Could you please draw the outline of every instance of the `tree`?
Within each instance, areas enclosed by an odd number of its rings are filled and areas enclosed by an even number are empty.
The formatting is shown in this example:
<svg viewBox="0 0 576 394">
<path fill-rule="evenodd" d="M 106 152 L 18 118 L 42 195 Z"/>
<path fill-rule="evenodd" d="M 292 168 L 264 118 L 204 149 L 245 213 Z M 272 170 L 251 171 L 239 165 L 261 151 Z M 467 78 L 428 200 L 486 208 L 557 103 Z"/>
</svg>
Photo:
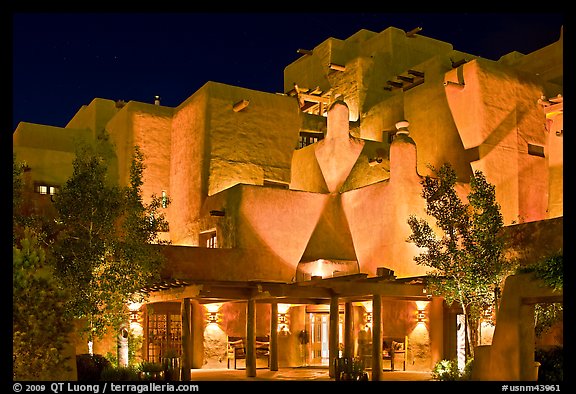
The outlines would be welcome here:
<svg viewBox="0 0 576 394">
<path fill-rule="evenodd" d="M 473 357 L 474 346 L 478 344 L 477 330 L 484 310 L 489 307 L 497 307 L 497 300 L 501 283 L 510 270 L 510 264 L 504 257 L 505 241 L 501 234 L 503 220 L 499 206 L 495 199 L 495 187 L 487 182 L 481 171 L 474 171 L 470 181 L 470 190 L 467 203 L 462 201 L 455 190 L 456 182 L 456 174 L 450 164 L 445 164 L 438 169 L 431 167 L 436 177 L 426 176 L 422 181 L 422 196 L 426 202 L 426 214 L 436 219 L 435 228 L 424 219 L 411 215 L 408 220 L 412 233 L 407 240 L 424 249 L 424 252 L 414 258 L 417 264 L 433 268 L 428 274 L 428 285 L 433 295 L 443 296 L 448 304 L 456 302 L 461 306 L 466 324 L 467 347 L 466 352 L 468 358 Z"/>
<path fill-rule="evenodd" d="M 143 156 L 135 146 L 130 175 L 130 185 L 123 187 L 113 185 L 107 174 L 108 170 L 102 146 L 80 145 L 73 163 L 73 174 L 58 194 L 54 203 L 59 215 L 60 231 L 58 239 L 54 244 L 57 272 L 71 293 L 68 309 L 71 315 L 86 322 L 81 333 L 86 334 L 89 345 L 97 338 L 101 338 L 110 326 L 116 330 L 127 321 L 127 302 L 143 302 L 142 289 L 158 279 L 163 260 L 162 254 L 152 244 L 159 243 L 158 232 L 166 229 L 167 223 L 159 210 L 162 201 L 155 195 L 151 197 L 151 203 L 145 205 L 141 196 L 142 174 L 144 169 Z"/>
<path fill-rule="evenodd" d="M 24 218 L 21 211 L 23 190 L 25 185 L 22 175 L 23 164 L 17 162 L 14 155 L 13 160 L 13 301 L 13 380 L 61 380 L 61 374 L 67 367 L 67 358 L 63 352 L 72 326 L 64 313 L 64 305 L 67 299 L 67 294 L 54 275 L 49 253 L 45 244 L 41 239 L 45 238 L 43 234 L 39 234 L 41 228 L 33 218 Z"/>
</svg>

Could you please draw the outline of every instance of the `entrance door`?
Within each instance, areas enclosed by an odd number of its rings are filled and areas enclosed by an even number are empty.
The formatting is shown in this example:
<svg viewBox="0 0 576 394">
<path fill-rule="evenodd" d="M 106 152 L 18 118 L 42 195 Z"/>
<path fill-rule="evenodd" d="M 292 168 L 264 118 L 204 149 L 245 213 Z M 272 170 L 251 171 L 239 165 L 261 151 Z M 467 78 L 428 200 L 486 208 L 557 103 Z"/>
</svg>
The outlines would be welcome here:
<svg viewBox="0 0 576 394">
<path fill-rule="evenodd" d="M 329 365 L 329 349 L 328 345 L 329 341 L 329 313 L 322 312 L 320 313 L 316 312 L 308 314 L 310 338 L 309 357 L 309 364 L 313 366 L 325 366 Z"/>
</svg>

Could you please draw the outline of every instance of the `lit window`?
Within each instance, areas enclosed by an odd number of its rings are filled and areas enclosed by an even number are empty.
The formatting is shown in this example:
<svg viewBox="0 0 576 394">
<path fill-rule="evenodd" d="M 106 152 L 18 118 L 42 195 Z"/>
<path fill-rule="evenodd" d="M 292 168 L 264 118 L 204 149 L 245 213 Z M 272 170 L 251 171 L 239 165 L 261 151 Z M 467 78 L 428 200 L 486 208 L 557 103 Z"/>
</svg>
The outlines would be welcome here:
<svg viewBox="0 0 576 394">
<path fill-rule="evenodd" d="M 58 191 L 58 187 L 54 186 L 51 186 L 43 184 L 36 184 L 35 189 L 37 193 L 44 195 L 55 195 Z"/>
<path fill-rule="evenodd" d="M 211 229 L 213 230 L 204 231 L 200 233 L 200 246 L 202 246 L 208 248 L 218 248 L 218 244 L 217 240 L 216 231 L 215 229 Z"/>
<path fill-rule="evenodd" d="M 301 132 L 299 136 L 299 138 L 298 149 L 299 149 L 312 144 L 321 140 L 324 138 L 324 134 L 322 133 L 308 132 Z"/>
<path fill-rule="evenodd" d="M 216 232 L 212 232 L 207 239 L 206 247 L 209 248 L 216 248 L 218 247 L 217 242 Z"/>
<path fill-rule="evenodd" d="M 162 192 L 162 206 L 163 208 L 167 208 L 168 202 L 167 192 L 164 189 Z"/>
</svg>

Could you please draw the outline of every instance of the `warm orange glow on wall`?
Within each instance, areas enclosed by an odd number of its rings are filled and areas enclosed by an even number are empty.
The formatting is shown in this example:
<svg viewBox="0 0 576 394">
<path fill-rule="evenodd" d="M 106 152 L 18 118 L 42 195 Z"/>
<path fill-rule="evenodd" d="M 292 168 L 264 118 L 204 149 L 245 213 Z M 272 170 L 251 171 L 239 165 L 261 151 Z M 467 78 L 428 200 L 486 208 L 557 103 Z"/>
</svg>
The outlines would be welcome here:
<svg viewBox="0 0 576 394">
<path fill-rule="evenodd" d="M 324 266 L 325 260 L 323 259 L 319 259 L 315 262 L 315 266 L 311 274 L 312 276 L 325 277 L 323 276 L 327 274 L 324 271 Z"/>
</svg>

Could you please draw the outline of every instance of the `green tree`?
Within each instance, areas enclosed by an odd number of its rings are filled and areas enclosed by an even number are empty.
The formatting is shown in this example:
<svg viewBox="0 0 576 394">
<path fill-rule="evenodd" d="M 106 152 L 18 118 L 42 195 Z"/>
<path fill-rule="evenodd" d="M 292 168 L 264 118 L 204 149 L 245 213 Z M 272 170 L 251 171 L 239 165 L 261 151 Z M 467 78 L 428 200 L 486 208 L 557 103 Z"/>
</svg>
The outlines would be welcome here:
<svg viewBox="0 0 576 394">
<path fill-rule="evenodd" d="M 142 174 L 145 167 L 140 149 L 135 146 L 130 175 L 130 185 L 123 187 L 114 185 L 108 176 L 108 168 L 102 146 L 79 145 L 73 165 L 73 174 L 62 188 L 54 202 L 59 215 L 60 231 L 58 239 L 54 244 L 57 271 L 72 296 L 67 308 L 71 315 L 85 322 L 81 333 L 85 335 L 89 343 L 101 338 L 109 328 L 117 329 L 128 319 L 126 304 L 131 301 L 140 302 L 145 298 L 140 290 L 159 278 L 163 257 L 153 244 L 160 243 L 157 232 L 166 230 L 167 224 L 160 210 L 162 206 L 161 199 L 153 194 L 150 204 L 144 204 L 141 194 Z"/>
<path fill-rule="evenodd" d="M 415 257 L 415 263 L 433 268 L 428 274 L 428 285 L 433 295 L 442 295 L 448 304 L 456 302 L 461 306 L 466 321 L 467 357 L 472 359 L 474 346 L 478 344 L 478 326 L 484 310 L 488 307 L 497 307 L 499 289 L 504 278 L 511 270 L 510 264 L 504 257 L 505 241 L 501 234 L 503 219 L 496 201 L 494 186 L 488 183 L 481 171 L 474 171 L 470 181 L 470 190 L 467 203 L 461 200 L 456 191 L 456 175 L 454 170 L 449 164 L 445 164 L 438 169 L 431 167 L 435 176 L 426 176 L 422 181 L 422 196 L 426 202 L 426 214 L 436 220 L 434 228 L 424 219 L 411 215 L 408 220 L 412 233 L 407 240 L 422 248 L 424 252 Z"/>
<path fill-rule="evenodd" d="M 14 155 L 13 160 L 13 311 L 13 380 L 61 380 L 61 375 L 68 366 L 64 350 L 72 327 L 64 312 L 67 294 L 54 275 L 49 253 L 45 243 L 41 241 L 45 236 L 39 232 L 42 227 L 31 217 L 26 218 L 22 213 L 24 182 L 22 175 L 24 165 L 18 162 Z"/>
</svg>

